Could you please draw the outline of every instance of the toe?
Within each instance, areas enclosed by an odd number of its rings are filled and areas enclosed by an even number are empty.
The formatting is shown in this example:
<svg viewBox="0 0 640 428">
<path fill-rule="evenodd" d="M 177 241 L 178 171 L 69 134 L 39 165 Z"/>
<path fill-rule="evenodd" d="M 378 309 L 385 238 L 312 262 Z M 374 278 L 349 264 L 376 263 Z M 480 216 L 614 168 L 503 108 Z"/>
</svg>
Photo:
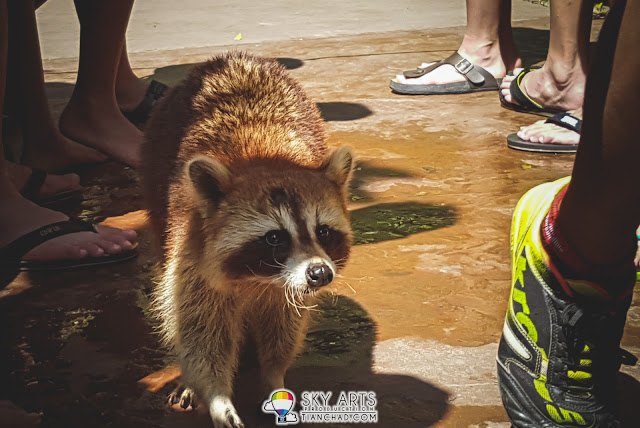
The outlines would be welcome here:
<svg viewBox="0 0 640 428">
<path fill-rule="evenodd" d="M 100 246 L 96 244 L 85 244 L 84 248 L 88 253 L 89 256 L 95 258 L 101 257 L 105 254 L 105 250 Z"/>
<path fill-rule="evenodd" d="M 70 243 L 59 246 L 61 247 L 58 250 L 61 258 L 72 259 L 81 259 L 86 257 L 90 255 L 90 250 L 82 246 L 78 246 Z M 37 257 L 42 257 L 45 259 L 50 259 L 46 255 L 50 249 L 44 248 L 49 243 L 46 243 L 40 247 L 36 248 L 35 252 Z M 41 250 L 44 254 L 39 254 Z M 51 244 L 55 244 L 52 241 Z"/>
<path fill-rule="evenodd" d="M 107 254 L 118 254 L 122 251 L 122 247 L 117 243 L 111 240 L 103 239 L 101 239 L 98 244 L 104 251 Z"/>
</svg>

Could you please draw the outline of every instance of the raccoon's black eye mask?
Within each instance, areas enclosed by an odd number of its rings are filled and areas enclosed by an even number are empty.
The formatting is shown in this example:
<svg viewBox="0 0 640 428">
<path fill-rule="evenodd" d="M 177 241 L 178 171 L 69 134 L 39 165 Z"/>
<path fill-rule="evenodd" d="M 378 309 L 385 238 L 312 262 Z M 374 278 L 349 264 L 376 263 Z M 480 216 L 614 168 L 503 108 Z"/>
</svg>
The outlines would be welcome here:
<svg viewBox="0 0 640 428">
<path fill-rule="evenodd" d="M 318 241 L 331 259 L 339 266 L 343 265 L 349 252 L 349 247 L 347 243 L 347 236 L 342 232 L 334 229 L 325 224 L 320 224 L 316 226 L 315 232 Z"/>
<path fill-rule="evenodd" d="M 264 277 L 279 275 L 291 251 L 291 237 L 288 231 L 284 230 L 271 230 L 256 239 L 252 239 L 236 250 L 229 255 L 225 262 L 225 269 L 230 277 L 237 278 L 257 276 Z"/>
</svg>

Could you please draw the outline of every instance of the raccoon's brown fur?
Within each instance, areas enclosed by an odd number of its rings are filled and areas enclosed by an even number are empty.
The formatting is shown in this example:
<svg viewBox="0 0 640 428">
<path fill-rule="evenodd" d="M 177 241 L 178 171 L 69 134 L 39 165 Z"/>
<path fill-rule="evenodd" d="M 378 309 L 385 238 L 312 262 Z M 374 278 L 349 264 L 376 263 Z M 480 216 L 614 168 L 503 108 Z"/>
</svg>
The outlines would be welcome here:
<svg viewBox="0 0 640 428">
<path fill-rule="evenodd" d="M 353 166 L 351 151 L 343 148 L 327 156 L 321 118 L 316 107 L 279 63 L 238 52 L 217 57 L 195 68 L 183 83 L 172 89 L 156 107 L 147 127 L 143 156 L 142 180 L 152 228 L 162 252 L 163 266 L 155 296 L 155 305 L 167 343 L 174 348 L 181 365 L 183 383 L 193 390 L 208 409 L 216 427 L 243 426 L 231 402 L 232 383 L 241 347 L 249 335 L 256 345 L 265 393 L 283 387 L 283 376 L 303 342 L 309 317 L 307 308 L 315 303 L 316 290 L 330 282 L 346 261 L 352 241 L 346 202 L 347 188 Z"/>
</svg>

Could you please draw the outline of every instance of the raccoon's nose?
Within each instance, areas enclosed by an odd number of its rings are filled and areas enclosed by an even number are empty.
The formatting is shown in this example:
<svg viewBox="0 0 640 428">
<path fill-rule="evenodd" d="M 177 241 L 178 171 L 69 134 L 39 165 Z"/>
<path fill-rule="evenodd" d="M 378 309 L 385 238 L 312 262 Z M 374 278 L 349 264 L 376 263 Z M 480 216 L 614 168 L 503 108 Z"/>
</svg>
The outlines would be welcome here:
<svg viewBox="0 0 640 428">
<path fill-rule="evenodd" d="M 306 279 L 309 286 L 314 287 L 321 287 L 330 283 L 333 279 L 333 273 L 331 269 L 327 264 L 323 263 L 313 263 L 308 266 L 306 270 Z"/>
</svg>

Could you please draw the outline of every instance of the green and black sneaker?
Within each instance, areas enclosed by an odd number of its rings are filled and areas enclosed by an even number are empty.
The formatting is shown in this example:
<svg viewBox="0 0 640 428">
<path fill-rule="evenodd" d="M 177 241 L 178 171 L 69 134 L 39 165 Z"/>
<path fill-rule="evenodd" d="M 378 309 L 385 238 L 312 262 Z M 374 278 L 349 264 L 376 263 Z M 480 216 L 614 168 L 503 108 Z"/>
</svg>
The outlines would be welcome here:
<svg viewBox="0 0 640 428">
<path fill-rule="evenodd" d="M 635 363 L 633 356 L 620 350 L 619 346 L 631 300 L 631 292 L 634 282 L 633 276 L 625 297 L 611 298 L 601 286 L 585 281 L 575 281 L 561 276 L 543 247 L 541 237 L 541 225 L 556 196 L 570 180 L 567 178 L 533 188 L 521 198 L 514 212 L 511 235 L 512 269 L 512 289 L 502 337 L 497 356 L 498 380 L 504 406 L 515 427 L 619 427 L 615 415 L 616 377 L 621 363 Z"/>
</svg>

